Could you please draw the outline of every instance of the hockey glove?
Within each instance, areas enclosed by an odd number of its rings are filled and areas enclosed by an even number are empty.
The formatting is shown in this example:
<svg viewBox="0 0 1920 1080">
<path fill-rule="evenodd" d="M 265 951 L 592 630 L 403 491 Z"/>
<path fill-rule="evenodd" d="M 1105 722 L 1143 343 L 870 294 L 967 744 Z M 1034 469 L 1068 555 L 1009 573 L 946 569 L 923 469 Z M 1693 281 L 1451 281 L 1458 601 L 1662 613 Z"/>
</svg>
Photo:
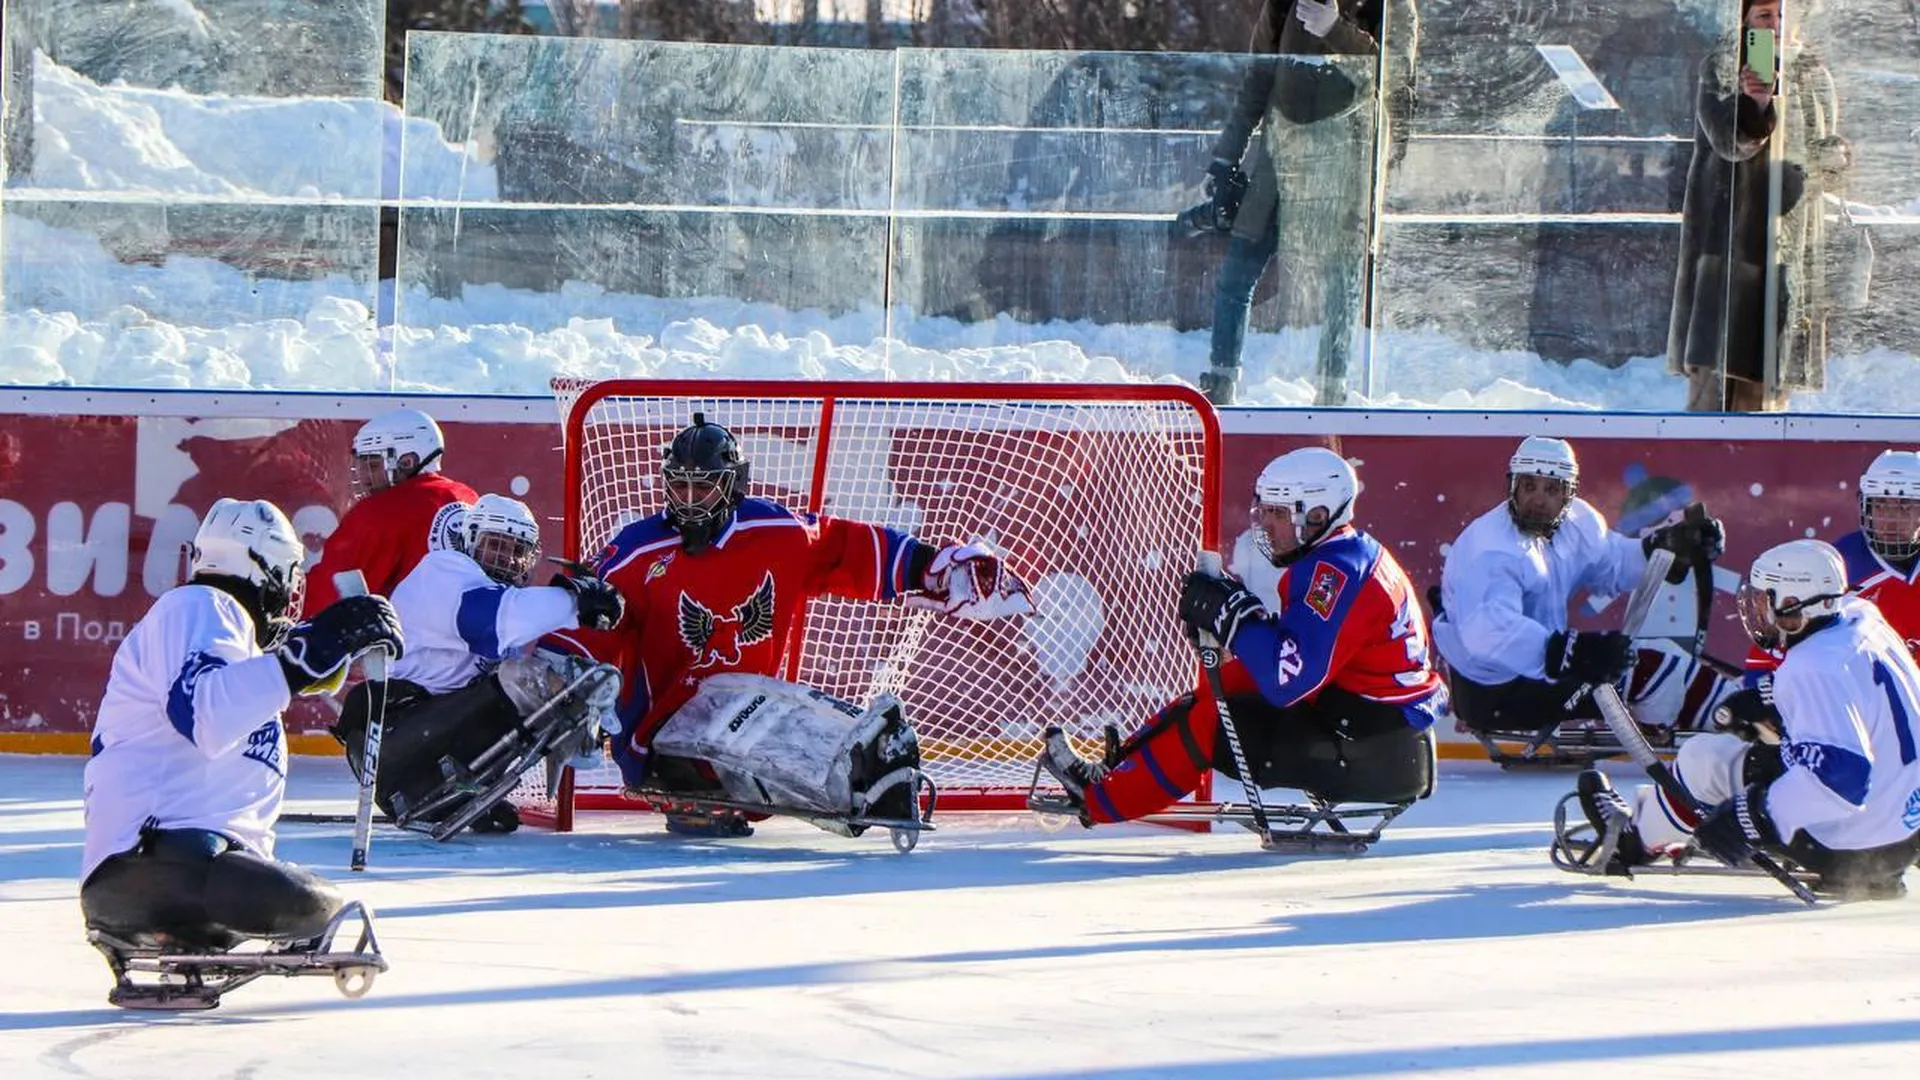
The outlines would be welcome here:
<svg viewBox="0 0 1920 1080">
<path fill-rule="evenodd" d="M 976 541 L 965 545 L 947 545 L 936 554 L 924 575 L 924 594 L 907 596 L 905 602 L 910 606 L 937 611 L 958 618 L 983 621 L 1034 613 L 1025 583 L 1005 567 L 999 555 L 985 544 Z"/>
<path fill-rule="evenodd" d="M 397 615 L 385 596 L 371 595 L 342 598 L 307 620 L 292 627 L 277 654 L 291 691 L 304 695 L 329 693 L 338 688 L 350 659 L 374 647 L 384 647 L 392 659 L 402 656 L 405 644 Z"/>
<path fill-rule="evenodd" d="M 1642 540 L 1643 551 L 1649 555 L 1656 550 L 1664 549 L 1673 552 L 1675 559 L 1665 581 L 1670 584 L 1678 584 L 1685 579 L 1694 561 L 1699 558 L 1711 563 L 1724 553 L 1725 536 L 1723 526 L 1718 519 L 1706 516 L 1703 511 L 1698 517 L 1689 516 L 1686 520 L 1660 528 Z"/>
<path fill-rule="evenodd" d="M 1765 807 L 1766 788 L 1756 783 L 1708 812 L 1695 830 L 1694 841 L 1700 849 L 1728 867 L 1741 868 L 1749 866 L 1754 855 L 1762 847 L 1779 843 L 1778 832 Z"/>
<path fill-rule="evenodd" d="M 1631 638 L 1618 631 L 1570 631 L 1553 633 L 1548 640 L 1544 660 L 1547 677 L 1554 682 L 1569 680 L 1591 685 L 1614 683 L 1627 673 L 1636 658 Z"/>
<path fill-rule="evenodd" d="M 1191 637 L 1203 632 L 1211 636 L 1221 647 L 1230 651 L 1233 640 L 1243 622 L 1249 619 L 1268 617 L 1268 613 L 1259 598 L 1239 581 L 1232 578 L 1194 571 L 1183 580 L 1179 603 L 1179 616 Z"/>
<path fill-rule="evenodd" d="M 1771 676 L 1762 678 L 1760 686 L 1736 691 L 1728 695 L 1712 712 L 1712 722 L 1719 731 L 1734 735 L 1747 742 L 1778 743 L 1781 718 L 1771 699 Z"/>
<path fill-rule="evenodd" d="M 567 591 L 573 595 L 579 624 L 582 629 L 602 631 L 614 629 L 620 622 L 624 613 L 624 599 L 617 589 L 602 578 L 584 574 L 577 575 L 555 574 L 549 584 Z"/>
</svg>

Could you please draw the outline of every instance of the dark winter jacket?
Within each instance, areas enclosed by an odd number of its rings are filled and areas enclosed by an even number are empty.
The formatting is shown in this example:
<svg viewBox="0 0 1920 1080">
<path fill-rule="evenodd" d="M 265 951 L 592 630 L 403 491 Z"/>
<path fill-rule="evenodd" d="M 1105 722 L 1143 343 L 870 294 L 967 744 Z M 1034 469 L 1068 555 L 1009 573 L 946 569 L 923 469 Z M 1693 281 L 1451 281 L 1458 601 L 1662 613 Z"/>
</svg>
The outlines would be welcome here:
<svg viewBox="0 0 1920 1080">
<path fill-rule="evenodd" d="M 1301 80 L 1281 77 L 1280 55 L 1377 55 L 1383 33 L 1391 51 L 1374 82 L 1386 89 L 1387 109 L 1379 110 L 1392 138 L 1404 139 L 1412 103 L 1413 69 L 1418 37 L 1418 22 L 1413 0 L 1339 0 L 1341 16 L 1323 40 L 1310 35 L 1293 16 L 1294 0 L 1267 0 L 1255 25 L 1248 52 L 1273 59 L 1253 64 L 1241 82 L 1231 116 L 1214 144 L 1214 157 L 1241 163 L 1255 132 L 1271 111 L 1301 119 L 1299 109 L 1317 117 L 1320 105 L 1299 102 Z M 1232 234 L 1251 241 L 1261 240 L 1272 221 L 1278 195 L 1274 164 L 1270 154 L 1257 151 L 1245 167 L 1250 179 Z M 1378 97 L 1351 102 L 1350 107 L 1375 107 Z M 1284 104 L 1279 98 L 1292 91 L 1296 101 Z"/>
<path fill-rule="evenodd" d="M 1773 263 L 1778 278 L 1778 383 L 1771 390 L 1818 389 L 1824 385 L 1826 317 L 1832 306 L 1827 287 L 1826 215 L 1837 210 L 1829 196 L 1843 189 L 1849 149 L 1838 133 L 1838 105 L 1830 72 L 1807 50 L 1790 46 L 1783 50 L 1781 89 L 1764 111 L 1740 90 L 1738 43 L 1731 38 L 1702 63 L 1699 73 L 1696 130 L 1682 216 L 1682 247 L 1671 313 L 1668 347 L 1669 370 L 1682 374 L 1689 368 L 1720 369 L 1730 378 L 1764 383 L 1763 329 L 1770 225 L 1776 242 Z M 1768 208 L 1777 165 L 1780 215 L 1773 219 Z"/>
</svg>

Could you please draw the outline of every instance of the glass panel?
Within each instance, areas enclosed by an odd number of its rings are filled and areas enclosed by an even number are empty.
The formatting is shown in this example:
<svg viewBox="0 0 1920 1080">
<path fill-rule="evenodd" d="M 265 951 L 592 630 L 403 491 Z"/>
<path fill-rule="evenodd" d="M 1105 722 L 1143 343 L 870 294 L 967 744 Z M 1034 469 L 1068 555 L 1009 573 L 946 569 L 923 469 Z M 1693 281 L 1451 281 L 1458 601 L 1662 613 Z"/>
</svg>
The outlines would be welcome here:
<svg viewBox="0 0 1920 1080">
<path fill-rule="evenodd" d="M 1680 242 L 1680 215 L 1693 139 L 1697 67 L 1712 41 L 1731 30 L 1732 4 L 1685 5 L 1656 16 L 1471 0 L 1420 5 L 1416 98 L 1402 160 L 1388 172 L 1373 286 L 1375 335 L 1366 398 L 1379 405 L 1677 410 L 1685 405 L 1685 381 L 1667 373 L 1666 346 Z M 1389 55 L 1403 54 L 1410 26 L 1403 19 L 1388 27 Z M 1390 67 L 1388 98 L 1399 89 Z"/>
<path fill-rule="evenodd" d="M 882 52 L 418 33 L 409 38 L 397 360 L 402 388 L 541 393 L 555 375 L 888 377 L 867 346 L 883 334 L 892 105 L 892 56 Z"/>
<path fill-rule="evenodd" d="M 7 0 L 4 131 L 7 176 L 0 212 L 0 295 L 9 346 L 0 356 L 0 382 L 384 390 L 388 384 L 374 350 L 373 316 L 382 143 L 382 8 L 371 0 L 270 0 L 212 5 L 98 3 L 91 0 Z"/>
<path fill-rule="evenodd" d="M 1202 201 L 1208 160 L 1250 58 L 1240 55 L 1211 55 L 902 50 L 896 192 L 899 220 L 895 250 L 892 337 L 914 347 L 941 349 L 1047 344 L 1043 356 L 1009 350 L 1005 362 L 987 368 L 1020 378 L 1031 363 L 1058 374 L 1093 380 L 1172 373 L 1195 383 L 1207 367 L 1216 278 L 1228 243 L 1223 235 L 1175 229 L 1175 213 Z M 1281 313 L 1271 281 L 1255 302 L 1251 351 L 1277 351 Z"/>
<path fill-rule="evenodd" d="M 1787 266 L 1787 331 L 1781 337 L 1780 363 L 1792 410 L 1920 413 L 1920 397 L 1911 392 L 1920 371 L 1920 147 L 1920 57 L 1915 54 L 1910 12 L 1828 5 L 1787 7 L 1783 59 L 1783 115 L 1798 119 L 1786 144 L 1787 179 L 1798 173 L 1806 179 L 1804 194 L 1783 218 L 1781 263 Z"/>
</svg>

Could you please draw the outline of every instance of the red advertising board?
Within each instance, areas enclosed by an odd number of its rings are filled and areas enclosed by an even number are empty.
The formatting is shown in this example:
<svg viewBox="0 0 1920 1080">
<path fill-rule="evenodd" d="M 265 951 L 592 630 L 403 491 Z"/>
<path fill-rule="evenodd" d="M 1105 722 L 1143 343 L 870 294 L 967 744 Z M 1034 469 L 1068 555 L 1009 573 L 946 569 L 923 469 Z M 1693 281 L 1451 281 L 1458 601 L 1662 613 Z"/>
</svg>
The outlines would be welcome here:
<svg viewBox="0 0 1920 1080">
<path fill-rule="evenodd" d="M 350 436 L 363 419 L 394 405 L 393 399 L 14 392 L 0 421 L 0 749 L 81 752 L 117 641 L 159 594 L 180 581 L 184 548 L 206 508 L 220 496 L 269 498 L 287 510 L 316 551 L 350 500 L 346 467 Z M 1469 520 L 1504 500 L 1505 459 L 1523 434 L 1555 433 L 1573 439 L 1582 461 L 1582 494 L 1625 531 L 1638 531 L 1696 499 L 1727 521 L 1729 537 L 1709 639 L 1712 652 L 1732 658 L 1744 652 L 1727 593 L 1750 558 L 1771 544 L 1808 534 L 1831 538 L 1857 527 L 1855 481 L 1866 463 L 1884 446 L 1920 444 L 1920 424 L 1898 420 L 1638 417 L 1555 415 L 1252 411 L 1231 412 L 1225 420 L 1224 536 L 1243 529 L 1254 475 L 1272 456 L 1309 442 L 1330 445 L 1356 462 L 1364 485 L 1356 520 L 1391 546 L 1419 587 L 1437 583 L 1445 547 Z M 414 402 L 441 416 L 448 440 L 446 470 L 479 490 L 510 492 L 528 501 L 549 527 L 549 549 L 559 551 L 560 436 L 550 403 L 457 399 Z M 1649 625 L 1649 632 L 1691 635 L 1692 596 L 1670 589 Z M 304 703 L 291 728 L 312 735 L 329 721 L 324 707 Z M 1588 604 L 1579 619 L 1597 625 L 1619 614 Z M 331 740 L 306 738 L 299 749 L 324 749 Z"/>
</svg>

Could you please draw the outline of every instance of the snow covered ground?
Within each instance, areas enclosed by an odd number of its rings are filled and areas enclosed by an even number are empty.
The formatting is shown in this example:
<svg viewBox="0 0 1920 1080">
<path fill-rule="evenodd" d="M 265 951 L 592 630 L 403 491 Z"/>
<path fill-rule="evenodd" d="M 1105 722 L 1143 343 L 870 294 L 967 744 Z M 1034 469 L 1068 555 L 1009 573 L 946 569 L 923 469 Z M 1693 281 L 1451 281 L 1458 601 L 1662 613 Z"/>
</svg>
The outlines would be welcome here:
<svg viewBox="0 0 1920 1080">
<path fill-rule="evenodd" d="M 78 761 L 12 757 L 0 762 L 0 1076 L 28 1078 L 636 1077 L 1319 1078 L 1479 1075 L 1505 1077 L 1905 1076 L 1920 1050 L 1919 900 L 1805 910 L 1766 880 L 1603 881 L 1558 873 L 1545 861 L 1551 809 L 1569 776 L 1502 774 L 1483 764 L 1448 763 L 1437 796 L 1408 813 L 1371 854 L 1352 860 L 1265 857 L 1243 831 L 1196 835 L 1139 827 L 1046 834 L 1025 817 L 951 817 L 910 856 L 895 855 L 883 837 L 847 842 L 801 825 L 771 824 L 745 842 L 693 842 L 667 838 L 644 816 L 590 819 L 586 832 L 461 839 L 443 846 L 388 831 L 377 836 L 371 872 L 346 884 L 376 907 L 391 969 L 361 1002 L 343 1001 L 325 980 L 277 980 L 246 987 L 209 1015 L 125 1014 L 104 1004 L 107 970 L 82 939 L 73 879 L 81 835 Z M 301 758 L 293 766 L 294 809 L 346 809 L 349 789 L 338 761 Z M 349 843 L 344 827 L 289 825 L 282 854 L 318 869 L 343 867 Z"/>
<path fill-rule="evenodd" d="M 42 59 L 35 69 L 37 159 L 31 178 L 14 177 L 4 197 L 51 202 L 84 196 L 115 253 L 83 229 L 50 227 L 25 210 L 6 216 L 5 316 L 0 328 L 0 384 L 169 388 L 542 394 L 552 377 L 742 377 L 1000 381 L 1196 379 L 1207 364 L 1209 332 L 1073 321 L 1023 323 L 1004 314 L 978 321 L 912 316 L 871 306 L 836 315 L 719 297 L 672 299 L 617 293 L 580 281 L 552 293 L 481 284 L 448 301 L 411 286 L 396 299 L 373 280 L 374 248 L 369 222 L 326 241 L 314 241 L 286 254 L 333 268 L 310 281 L 251 274 L 204 255 L 173 251 L 141 225 L 156 209 L 211 201 L 230 207 L 233 242 L 259 243 L 250 230 L 275 228 L 290 202 L 346 202 L 393 196 L 404 143 L 406 199 L 496 199 L 495 167 L 479 145 L 448 143 L 438 127 L 370 99 L 242 97 L 98 84 Z M 1387 332 L 1378 337 L 1379 378 L 1349 404 L 1412 408 L 1680 410 L 1685 383 L 1666 373 L 1664 357 L 1639 357 L 1614 370 L 1584 360 L 1560 365 L 1529 352 L 1477 350 L 1438 332 Z M 1795 396 L 1798 410 L 1879 412 L 1920 408 L 1903 389 L 1920 367 L 1910 350 L 1883 348 L 1833 359 L 1826 393 Z M 1313 403 L 1317 327 L 1250 334 L 1239 400 L 1254 405 L 1303 406 Z M 222 243 L 213 232 L 194 242 Z"/>
</svg>

